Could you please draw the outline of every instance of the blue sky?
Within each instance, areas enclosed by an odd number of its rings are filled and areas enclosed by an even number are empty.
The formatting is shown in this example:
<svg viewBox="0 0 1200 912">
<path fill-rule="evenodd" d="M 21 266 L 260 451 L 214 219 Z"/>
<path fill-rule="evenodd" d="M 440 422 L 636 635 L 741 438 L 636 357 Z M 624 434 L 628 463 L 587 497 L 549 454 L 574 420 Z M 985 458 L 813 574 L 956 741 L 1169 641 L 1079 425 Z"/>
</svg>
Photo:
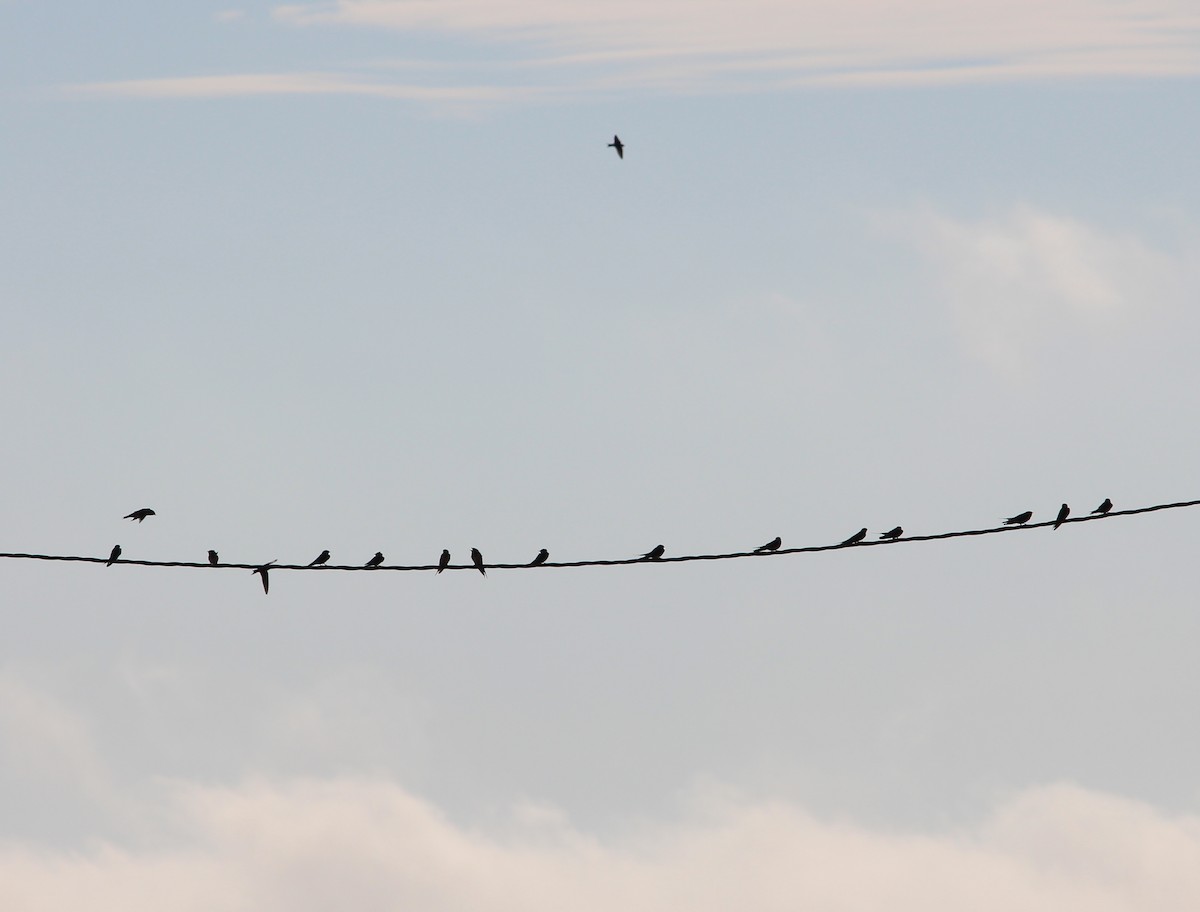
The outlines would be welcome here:
<svg viewBox="0 0 1200 912">
<path fill-rule="evenodd" d="M 306 562 L 327 547 L 336 563 L 424 563 L 479 547 L 490 560 L 636 556 L 662 541 L 671 553 L 835 543 L 862 526 L 920 533 L 984 526 L 1026 509 L 1047 520 L 1064 500 L 1083 513 L 1110 496 L 1120 508 L 1194 498 L 1200 245 L 1195 108 L 1199 16 L 1184 2 L 710 4 L 400 2 L 276 5 L 42 5 L 0 2 L 0 296 L 7 551 L 105 555 L 119 541 L 127 558 Z M 735 562 L 492 574 L 275 574 L 267 598 L 249 573 L 4 561 L 0 696 L 0 904 L 6 909 L 325 909 L 334 900 L 363 909 L 720 908 L 873 908 L 1192 909 L 1199 895 L 1196 700 L 1192 516 L 1180 511 L 979 539 Z M 158 513 L 139 526 L 120 518 L 142 505 Z"/>
</svg>

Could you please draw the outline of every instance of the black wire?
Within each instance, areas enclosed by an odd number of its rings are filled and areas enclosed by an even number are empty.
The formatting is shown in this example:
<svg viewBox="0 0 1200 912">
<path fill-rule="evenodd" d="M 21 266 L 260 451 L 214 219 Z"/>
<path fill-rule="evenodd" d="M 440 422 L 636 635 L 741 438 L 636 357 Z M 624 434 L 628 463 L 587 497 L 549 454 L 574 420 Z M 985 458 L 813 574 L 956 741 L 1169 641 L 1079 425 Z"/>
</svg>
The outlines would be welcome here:
<svg viewBox="0 0 1200 912">
<path fill-rule="evenodd" d="M 530 563 L 512 564 L 484 564 L 487 570 L 510 570 L 624 565 L 775 557 L 785 555 L 857 549 L 1031 530 L 1055 526 L 1054 519 L 1043 522 L 921 535 L 910 535 L 892 540 L 866 540 L 852 545 L 830 544 L 781 549 L 768 552 L 748 551 L 717 554 L 665 556 L 652 561 L 643 557 L 570 561 L 549 561 L 533 567 Z M 0 558 L 32 560 L 77 562 L 175 568 L 256 570 L 265 565 L 257 563 L 218 563 L 178 561 L 156 561 L 119 558 L 115 562 L 105 557 L 92 557 L 0 552 Z M 438 564 L 408 565 L 383 565 L 373 568 L 345 565 L 292 565 L 271 563 L 268 570 L 357 571 L 437 571 Z M 1095 521 L 1167 510 L 1200 506 L 1200 499 L 1068 518 L 1062 521 L 1061 525 Z M 475 564 L 451 564 L 445 570 L 478 572 Z"/>
</svg>

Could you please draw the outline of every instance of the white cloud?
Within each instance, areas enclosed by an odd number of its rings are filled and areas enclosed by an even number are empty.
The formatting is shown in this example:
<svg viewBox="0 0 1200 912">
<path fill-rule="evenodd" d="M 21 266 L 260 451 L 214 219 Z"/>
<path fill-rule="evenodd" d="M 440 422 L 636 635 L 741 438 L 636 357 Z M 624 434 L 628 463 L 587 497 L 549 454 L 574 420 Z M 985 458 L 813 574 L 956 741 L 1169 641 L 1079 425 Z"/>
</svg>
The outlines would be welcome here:
<svg viewBox="0 0 1200 912">
<path fill-rule="evenodd" d="M 244 10 L 238 9 L 225 9 L 217 12 L 214 17 L 218 23 L 230 23 L 243 20 L 246 15 Z"/>
<path fill-rule="evenodd" d="M 811 86 L 900 86 L 1108 76 L 1182 76 L 1200 73 L 1200 14 L 1189 0 L 939 0 L 726 0 L 704 4 L 667 0 L 650 4 L 629 0 L 371 0 L 277 5 L 273 19 L 288 27 L 323 28 L 333 43 L 337 27 L 375 28 L 418 34 L 439 33 L 461 42 L 455 67 L 400 60 L 401 65 L 426 77 L 412 84 L 388 82 L 370 63 L 335 71 L 180 76 L 106 83 L 86 88 L 107 94 L 162 98 L 282 94 L 357 94 L 438 104 L 507 103 L 650 90 L 665 92 L 764 92 Z M 480 47 L 503 46 L 503 62 L 480 57 Z M 241 16 L 237 9 L 216 14 L 225 23 Z"/>
<path fill-rule="evenodd" d="M 655 58 L 677 58 L 676 66 L 701 80 L 716 68 L 770 69 L 807 80 L 854 78 L 883 83 L 921 71 L 931 78 L 957 82 L 977 70 L 987 78 L 1015 78 L 1061 74 L 1139 73 L 1149 75 L 1196 72 L 1200 62 L 1196 34 L 1200 20 L 1194 4 L 1177 0 L 1132 0 L 1115 4 L 1107 0 L 916 0 L 899 4 L 891 0 L 743 0 L 697 4 L 683 0 L 664 0 L 651 4 L 629 0 L 519 0 L 501 5 L 487 0 L 338 0 L 276 7 L 276 18 L 295 25 L 337 25 L 457 33 L 478 40 L 507 40 L 587 54 L 645 54 Z"/>
<path fill-rule="evenodd" d="M 966 221 L 927 209 L 879 219 L 886 228 L 913 246 L 929 264 L 964 338 L 973 351 L 997 368 L 1018 372 L 1038 349 L 1065 333 L 1102 333 L 1128 325 L 1130 321 L 1156 307 L 1179 301 L 1190 271 L 1184 258 L 1157 249 L 1131 234 L 1105 231 L 1078 220 L 1021 205 L 1000 216 Z"/>
<path fill-rule="evenodd" d="M 664 825 L 644 825 L 620 837 L 603 839 L 574 828 L 553 810 L 518 808 L 507 825 L 488 831 L 455 824 L 430 805 L 385 780 L 341 779 L 251 783 L 235 788 L 177 784 L 166 793 L 180 828 L 172 843 L 134 850 L 107 844 L 71 855 L 14 844 L 0 847 L 0 906 L 8 912 L 62 912 L 83 907 L 162 912 L 304 912 L 342 907 L 368 912 L 399 909 L 527 912 L 571 910 L 793 910 L 799 908 L 903 912 L 1052 912 L 1189 912 L 1200 903 L 1200 817 L 1169 815 L 1139 803 L 1064 785 L 1030 790 L 1011 799 L 975 828 L 938 834 L 885 831 L 817 819 L 800 808 L 777 802 L 747 802 L 725 795 L 702 795 L 684 820 Z"/>
</svg>

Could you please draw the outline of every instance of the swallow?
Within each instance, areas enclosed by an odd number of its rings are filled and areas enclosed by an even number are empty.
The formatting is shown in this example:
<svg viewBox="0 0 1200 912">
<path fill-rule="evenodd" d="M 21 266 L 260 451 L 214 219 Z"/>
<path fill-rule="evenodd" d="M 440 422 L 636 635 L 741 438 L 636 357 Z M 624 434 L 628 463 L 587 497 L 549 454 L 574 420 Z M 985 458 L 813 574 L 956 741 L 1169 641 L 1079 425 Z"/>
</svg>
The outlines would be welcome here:
<svg viewBox="0 0 1200 912">
<path fill-rule="evenodd" d="M 1107 515 L 1113 506 L 1111 499 L 1107 498 L 1091 513 L 1094 515 Z"/>
<path fill-rule="evenodd" d="M 548 560 L 549 554 L 548 549 L 542 548 L 529 565 L 530 566 L 539 566 L 543 564 Z"/>
<path fill-rule="evenodd" d="M 1070 513 L 1070 509 L 1068 505 L 1064 503 L 1061 506 L 1053 526 L 1053 530 L 1057 530 L 1062 523 L 1066 520 Z"/>
<path fill-rule="evenodd" d="M 764 553 L 777 551 L 781 546 L 782 542 L 781 537 L 776 537 L 775 539 L 755 549 L 754 548 L 754 553 Z"/>
<path fill-rule="evenodd" d="M 326 549 L 321 552 L 308 566 L 310 567 L 322 565 L 328 562 L 330 558 L 330 552 Z"/>
<path fill-rule="evenodd" d="M 122 552 L 121 546 L 119 544 L 114 546 L 106 563 L 106 566 L 111 566 L 120 556 Z"/>
<path fill-rule="evenodd" d="M 898 526 L 886 532 L 880 534 L 880 540 L 895 540 L 899 538 L 903 535 L 903 527 Z"/>
<path fill-rule="evenodd" d="M 217 551 L 209 549 L 208 554 L 208 561 L 210 565 L 215 566 L 219 563 L 219 557 Z"/>
<path fill-rule="evenodd" d="M 138 521 L 140 523 L 149 516 L 156 515 L 155 510 L 148 508 L 141 508 L 122 518 L 124 518 Z"/>
<path fill-rule="evenodd" d="M 377 551 L 375 554 L 364 566 L 368 568 L 373 568 L 378 566 L 383 563 L 384 557 L 382 552 Z"/>
<path fill-rule="evenodd" d="M 1032 511 L 1026 511 L 1004 520 L 1004 525 L 1009 526 L 1016 526 L 1023 525 L 1031 520 L 1033 513 Z"/>
<path fill-rule="evenodd" d="M 662 557 L 665 552 L 665 545 L 659 544 L 652 550 L 642 555 L 641 560 L 649 560 L 653 561 L 658 560 Z"/>
<path fill-rule="evenodd" d="M 864 527 L 844 541 L 842 542 L 840 546 L 850 546 L 862 542 L 866 537 L 868 533 L 868 529 Z"/>
<path fill-rule="evenodd" d="M 449 564 L 451 559 L 451 555 L 448 549 L 444 549 L 439 559 L 437 573 L 440 574 L 446 569 Z"/>
<path fill-rule="evenodd" d="M 481 552 L 476 548 L 471 548 L 471 554 L 472 562 L 482 575 L 486 576 L 486 572 Z"/>
<path fill-rule="evenodd" d="M 260 575 L 263 588 L 265 594 L 269 594 L 269 568 L 277 561 L 273 560 L 272 561 L 260 566 L 252 571 L 252 573 Z"/>
<path fill-rule="evenodd" d="M 614 135 L 613 142 L 606 145 L 615 149 L 620 159 L 623 159 L 623 153 L 624 145 L 617 135 Z"/>
</svg>

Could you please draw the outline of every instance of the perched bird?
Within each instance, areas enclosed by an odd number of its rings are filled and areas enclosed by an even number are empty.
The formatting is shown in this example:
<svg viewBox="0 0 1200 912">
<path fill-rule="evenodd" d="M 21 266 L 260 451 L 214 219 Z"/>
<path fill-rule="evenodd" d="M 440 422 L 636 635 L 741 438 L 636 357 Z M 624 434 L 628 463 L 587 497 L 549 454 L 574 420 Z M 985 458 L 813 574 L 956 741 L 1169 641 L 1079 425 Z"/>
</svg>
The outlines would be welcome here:
<svg viewBox="0 0 1200 912">
<path fill-rule="evenodd" d="M 330 558 L 330 552 L 326 549 L 321 552 L 308 566 L 317 566 L 322 565 L 328 562 Z"/>
<path fill-rule="evenodd" d="M 444 549 L 439 559 L 437 573 L 440 574 L 449 565 L 451 558 L 451 554 L 448 549 Z"/>
<path fill-rule="evenodd" d="M 612 143 L 606 144 L 610 147 L 615 148 L 619 158 L 623 159 L 623 153 L 624 145 L 616 134 L 614 135 Z"/>
<path fill-rule="evenodd" d="M 898 526 L 886 532 L 880 534 L 880 540 L 895 540 L 901 537 L 903 533 L 903 527 Z"/>
<path fill-rule="evenodd" d="M 549 554 L 548 549 L 542 548 L 537 555 L 529 565 L 530 566 L 538 566 L 543 564 L 548 560 Z"/>
<path fill-rule="evenodd" d="M 868 529 L 864 527 L 841 543 L 841 546 L 847 546 L 854 545 L 863 541 L 866 537 L 868 533 Z"/>
<path fill-rule="evenodd" d="M 1113 506 L 1111 499 L 1107 498 L 1091 513 L 1094 515 L 1107 515 Z"/>
<path fill-rule="evenodd" d="M 1004 525 L 1023 525 L 1031 520 L 1033 513 L 1032 511 L 1026 511 L 1004 520 Z"/>
<path fill-rule="evenodd" d="M 665 552 L 665 545 L 659 544 L 652 550 L 642 555 L 641 560 L 659 560 Z"/>
<path fill-rule="evenodd" d="M 210 565 L 215 566 L 219 563 L 219 557 L 217 551 L 209 549 L 208 554 L 208 561 Z"/>
<path fill-rule="evenodd" d="M 119 544 L 114 546 L 110 554 L 109 560 L 106 562 L 106 566 L 111 566 L 120 556 L 122 552 L 121 546 Z"/>
<path fill-rule="evenodd" d="M 775 539 L 755 549 L 754 548 L 754 553 L 764 553 L 777 551 L 781 546 L 782 542 L 781 537 L 776 537 Z"/>
<path fill-rule="evenodd" d="M 272 561 L 260 566 L 252 571 L 252 573 L 260 575 L 263 588 L 265 594 L 269 594 L 269 567 L 277 561 L 273 560 Z"/>
<path fill-rule="evenodd" d="M 1053 530 L 1057 530 L 1062 523 L 1066 520 L 1070 512 L 1070 509 L 1068 505 L 1064 503 L 1061 506 L 1053 526 Z"/>
<path fill-rule="evenodd" d="M 471 554 L 472 562 L 482 575 L 486 576 L 486 572 L 481 552 L 476 548 L 471 548 Z"/>
<path fill-rule="evenodd" d="M 373 568 L 378 566 L 383 563 L 384 557 L 382 552 L 377 551 L 375 554 L 364 566 L 368 568 Z"/>
<path fill-rule="evenodd" d="M 140 523 L 149 516 L 156 515 L 155 510 L 148 508 L 141 508 L 122 518 L 124 518 L 138 521 Z"/>
</svg>

